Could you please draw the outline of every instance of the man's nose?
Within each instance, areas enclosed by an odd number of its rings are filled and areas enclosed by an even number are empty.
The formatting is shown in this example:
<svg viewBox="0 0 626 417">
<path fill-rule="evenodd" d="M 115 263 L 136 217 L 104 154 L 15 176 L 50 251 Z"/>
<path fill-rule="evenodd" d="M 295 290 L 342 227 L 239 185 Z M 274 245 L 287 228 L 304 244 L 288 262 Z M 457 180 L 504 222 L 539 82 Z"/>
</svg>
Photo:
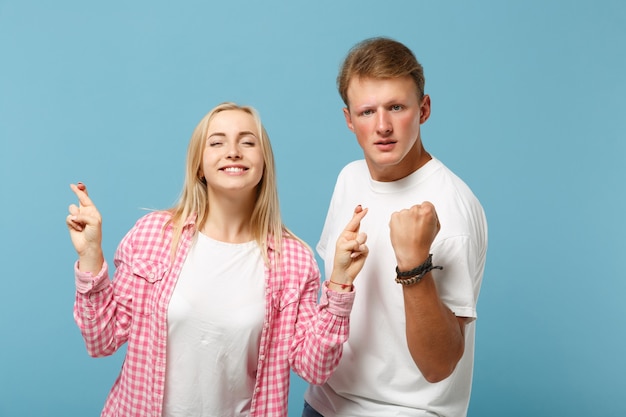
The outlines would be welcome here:
<svg viewBox="0 0 626 417">
<path fill-rule="evenodd" d="M 379 134 L 384 135 L 389 135 L 393 130 L 391 119 L 386 111 L 379 111 L 377 115 L 377 129 Z"/>
</svg>

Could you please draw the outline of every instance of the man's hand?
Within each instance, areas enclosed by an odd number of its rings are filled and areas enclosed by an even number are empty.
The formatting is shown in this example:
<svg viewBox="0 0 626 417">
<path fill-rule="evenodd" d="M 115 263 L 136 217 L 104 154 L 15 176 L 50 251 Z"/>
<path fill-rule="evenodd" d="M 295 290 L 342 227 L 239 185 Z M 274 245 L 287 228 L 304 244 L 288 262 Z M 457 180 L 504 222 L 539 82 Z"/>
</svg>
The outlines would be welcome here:
<svg viewBox="0 0 626 417">
<path fill-rule="evenodd" d="M 424 262 L 429 255 L 431 246 L 440 229 L 440 225 L 435 208 L 431 203 L 426 201 L 421 204 L 415 205 L 410 208 L 399 211 L 392 214 L 390 222 L 390 238 L 396 257 L 398 268 L 402 271 L 411 270 Z"/>
</svg>

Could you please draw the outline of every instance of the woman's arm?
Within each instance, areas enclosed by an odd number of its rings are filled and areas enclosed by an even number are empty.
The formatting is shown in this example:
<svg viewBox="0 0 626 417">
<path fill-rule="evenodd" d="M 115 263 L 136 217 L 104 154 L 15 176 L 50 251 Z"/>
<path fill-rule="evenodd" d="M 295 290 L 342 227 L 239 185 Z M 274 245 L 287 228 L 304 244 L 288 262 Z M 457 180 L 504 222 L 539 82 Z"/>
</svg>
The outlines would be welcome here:
<svg viewBox="0 0 626 417">
<path fill-rule="evenodd" d="M 349 318 L 355 294 L 352 283 L 363 266 L 368 253 L 365 234 L 359 232 L 360 222 L 367 212 L 358 206 L 353 217 L 337 240 L 333 274 L 323 287 L 319 305 L 316 298 L 319 292 L 320 273 L 312 253 L 310 260 L 311 264 L 297 310 L 296 331 L 290 354 L 290 363 L 293 370 L 309 383 L 322 384 L 328 379 L 338 364 L 342 354 L 343 343 L 347 340 L 349 332 Z"/>
<path fill-rule="evenodd" d="M 109 278 L 108 269 L 101 247 L 102 235 L 101 227 L 102 221 L 100 214 L 88 195 L 84 184 L 79 183 L 70 186 L 78 198 L 79 205 L 71 205 L 69 209 L 70 213 L 66 220 L 72 241 L 79 258 L 75 266 L 76 294 L 74 309 L 74 317 L 85 341 L 88 353 L 95 357 L 111 355 L 127 340 L 131 319 L 131 302 L 130 285 L 123 285 L 124 282 L 128 282 L 128 268 L 123 260 L 130 259 L 130 232 L 120 244 L 116 257 L 120 259 L 116 275 L 116 282 L 122 285 L 114 285 Z"/>
</svg>

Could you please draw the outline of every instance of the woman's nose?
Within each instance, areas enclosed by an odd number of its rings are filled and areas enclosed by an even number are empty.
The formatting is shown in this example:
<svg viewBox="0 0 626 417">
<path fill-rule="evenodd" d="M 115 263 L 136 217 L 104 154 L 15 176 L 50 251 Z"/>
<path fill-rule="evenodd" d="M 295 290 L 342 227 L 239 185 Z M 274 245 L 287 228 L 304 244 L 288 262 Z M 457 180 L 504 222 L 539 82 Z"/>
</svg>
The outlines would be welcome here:
<svg viewBox="0 0 626 417">
<path fill-rule="evenodd" d="M 232 159 L 237 159 L 241 158 L 241 153 L 238 145 L 237 144 L 234 144 L 230 145 L 227 151 L 227 158 Z"/>
</svg>

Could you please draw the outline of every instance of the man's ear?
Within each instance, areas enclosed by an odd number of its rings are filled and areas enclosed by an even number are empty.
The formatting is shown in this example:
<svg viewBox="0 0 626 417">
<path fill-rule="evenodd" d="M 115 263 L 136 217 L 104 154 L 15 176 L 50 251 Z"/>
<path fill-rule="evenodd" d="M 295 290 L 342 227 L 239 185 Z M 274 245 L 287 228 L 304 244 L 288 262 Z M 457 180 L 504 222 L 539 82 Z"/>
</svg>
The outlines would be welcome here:
<svg viewBox="0 0 626 417">
<path fill-rule="evenodd" d="M 354 132 L 354 128 L 352 122 L 350 112 L 348 108 L 346 107 L 343 108 L 344 117 L 346 121 L 346 123 L 349 129 Z"/>
<path fill-rule="evenodd" d="M 420 104 L 420 124 L 421 124 L 425 123 L 428 119 L 431 113 L 431 103 L 430 96 L 426 94 L 427 95 L 424 95 Z"/>
</svg>

